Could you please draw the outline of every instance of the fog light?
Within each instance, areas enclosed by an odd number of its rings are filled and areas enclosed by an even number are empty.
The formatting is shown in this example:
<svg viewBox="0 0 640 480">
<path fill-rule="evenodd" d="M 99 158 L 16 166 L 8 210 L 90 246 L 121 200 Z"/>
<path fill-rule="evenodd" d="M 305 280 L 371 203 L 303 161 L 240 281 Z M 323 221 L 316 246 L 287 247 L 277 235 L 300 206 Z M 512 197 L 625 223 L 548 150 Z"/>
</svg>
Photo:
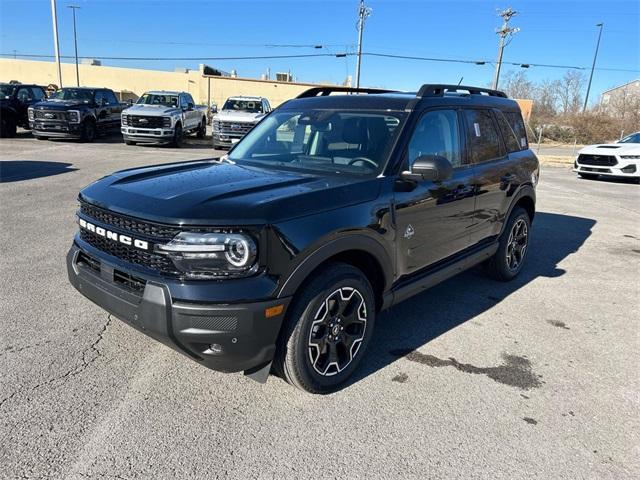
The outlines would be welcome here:
<svg viewBox="0 0 640 480">
<path fill-rule="evenodd" d="M 636 166 L 635 164 L 631 164 L 621 169 L 622 172 L 627 173 L 632 173 L 636 172 Z"/>
</svg>

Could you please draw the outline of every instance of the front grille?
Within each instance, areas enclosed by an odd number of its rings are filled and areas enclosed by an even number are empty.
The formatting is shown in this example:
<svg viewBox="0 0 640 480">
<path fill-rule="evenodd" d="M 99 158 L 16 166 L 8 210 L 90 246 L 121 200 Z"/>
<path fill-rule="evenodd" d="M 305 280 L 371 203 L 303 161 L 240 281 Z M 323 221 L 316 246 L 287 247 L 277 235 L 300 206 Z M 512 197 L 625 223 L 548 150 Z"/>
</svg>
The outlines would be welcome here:
<svg viewBox="0 0 640 480">
<path fill-rule="evenodd" d="M 143 292 L 145 288 L 146 284 L 145 280 L 140 278 L 118 270 L 114 270 L 113 277 L 114 282 L 119 284 L 129 289 L 133 290 L 137 292 Z"/>
<path fill-rule="evenodd" d="M 242 122 L 216 121 L 214 125 L 217 133 L 229 135 L 237 134 L 244 135 L 248 133 L 255 125 L 254 123 Z"/>
<path fill-rule="evenodd" d="M 80 208 L 81 214 L 91 217 L 99 222 L 130 233 L 134 233 L 152 238 L 157 241 L 167 241 L 172 239 L 181 231 L 177 227 L 170 226 L 144 221 L 112 212 L 81 201 Z"/>
<path fill-rule="evenodd" d="M 34 113 L 36 119 L 45 121 L 60 120 L 67 120 L 67 116 L 66 112 L 61 111 L 41 110 L 35 110 Z"/>
<path fill-rule="evenodd" d="M 603 155 L 583 154 L 578 155 L 578 163 L 584 165 L 607 166 L 613 166 L 617 164 L 616 156 Z"/>
<path fill-rule="evenodd" d="M 179 274 L 173 263 L 168 257 L 148 252 L 125 245 L 95 234 L 84 229 L 80 229 L 80 238 L 87 243 L 95 248 L 124 261 L 145 267 L 149 269 L 163 274 L 175 276 Z"/>
<path fill-rule="evenodd" d="M 126 117 L 127 125 L 132 127 L 143 128 L 155 128 L 170 127 L 170 119 L 166 118 L 169 120 L 169 125 L 167 125 L 163 117 L 155 116 L 149 116 L 127 115 Z"/>
</svg>

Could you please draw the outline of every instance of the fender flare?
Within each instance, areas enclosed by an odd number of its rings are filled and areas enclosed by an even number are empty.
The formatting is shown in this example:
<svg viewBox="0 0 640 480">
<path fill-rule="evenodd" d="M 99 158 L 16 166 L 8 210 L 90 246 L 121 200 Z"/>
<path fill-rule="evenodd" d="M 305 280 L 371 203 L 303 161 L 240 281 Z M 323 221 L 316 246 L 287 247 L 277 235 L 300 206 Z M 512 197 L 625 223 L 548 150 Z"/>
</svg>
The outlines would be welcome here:
<svg viewBox="0 0 640 480">
<path fill-rule="evenodd" d="M 345 251 L 354 250 L 358 250 L 371 255 L 376 259 L 383 273 L 383 293 L 388 290 L 393 280 L 393 269 L 392 262 L 386 250 L 382 244 L 367 235 L 356 233 L 341 237 L 322 244 L 322 245 L 304 258 L 294 269 L 285 280 L 277 295 L 278 299 L 294 295 L 299 287 L 314 270 L 330 258 Z"/>
<path fill-rule="evenodd" d="M 511 202 L 502 227 L 500 234 L 501 235 L 506 227 L 507 223 L 507 219 L 511 216 L 513 210 L 518 202 L 523 198 L 527 197 L 531 199 L 535 206 L 536 200 L 536 194 L 535 190 L 531 184 L 524 184 L 513 197 Z"/>
</svg>

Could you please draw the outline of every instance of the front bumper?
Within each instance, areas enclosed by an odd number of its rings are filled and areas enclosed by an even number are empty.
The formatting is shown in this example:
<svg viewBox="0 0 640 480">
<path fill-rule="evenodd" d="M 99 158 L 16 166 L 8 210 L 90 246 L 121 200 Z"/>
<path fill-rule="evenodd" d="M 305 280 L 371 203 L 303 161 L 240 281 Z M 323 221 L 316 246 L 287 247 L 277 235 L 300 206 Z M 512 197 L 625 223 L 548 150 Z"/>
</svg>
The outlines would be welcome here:
<svg viewBox="0 0 640 480">
<path fill-rule="evenodd" d="M 82 135 L 81 124 L 77 123 L 52 123 L 33 121 L 29 121 L 29 126 L 34 136 L 43 137 L 60 138 L 79 139 Z"/>
<path fill-rule="evenodd" d="M 124 139 L 141 143 L 153 143 L 170 142 L 174 136 L 174 130 L 170 128 L 157 128 L 149 129 L 134 127 L 128 127 L 122 126 L 121 129 Z"/>
<path fill-rule="evenodd" d="M 232 147 L 247 134 L 233 133 L 224 133 L 212 132 L 212 142 L 214 148 L 218 146 L 227 147 Z"/>
<path fill-rule="evenodd" d="M 123 272 L 113 265 L 83 250 L 74 242 L 67 256 L 67 269 L 70 282 L 81 293 L 90 300 L 129 325 L 211 369 L 224 372 L 251 371 L 266 365 L 273 359 L 276 341 L 290 298 L 234 304 L 185 302 L 171 296 L 169 287 L 160 281 L 136 277 L 138 288 L 133 288 L 125 281 L 129 272 Z M 266 318 L 265 309 L 283 304 L 284 308 L 279 315 Z M 83 261 L 87 255 L 100 266 L 91 266 Z M 144 286 L 140 286 L 141 279 Z"/>
<path fill-rule="evenodd" d="M 637 160 L 618 159 L 617 164 L 613 166 L 605 166 L 582 164 L 577 161 L 574 164 L 573 172 L 589 174 L 615 177 L 640 178 L 640 162 Z"/>
</svg>

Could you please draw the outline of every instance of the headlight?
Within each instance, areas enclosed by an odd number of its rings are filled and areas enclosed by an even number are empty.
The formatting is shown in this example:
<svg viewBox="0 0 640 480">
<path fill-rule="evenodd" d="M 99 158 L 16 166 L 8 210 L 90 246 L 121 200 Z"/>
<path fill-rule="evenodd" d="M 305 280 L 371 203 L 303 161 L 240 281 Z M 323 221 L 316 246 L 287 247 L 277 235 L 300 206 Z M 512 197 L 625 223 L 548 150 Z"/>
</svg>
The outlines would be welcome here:
<svg viewBox="0 0 640 480">
<path fill-rule="evenodd" d="M 171 117 L 163 117 L 163 127 L 170 128 L 172 124 L 172 120 Z"/>
<path fill-rule="evenodd" d="M 127 116 L 128 115 L 124 114 L 122 115 L 121 116 L 121 124 L 126 126 L 127 124 Z"/>
<path fill-rule="evenodd" d="M 80 119 L 80 115 L 79 111 L 68 111 L 68 119 L 70 123 L 79 123 Z"/>
<path fill-rule="evenodd" d="M 240 233 L 203 233 L 181 232 L 167 244 L 156 246 L 157 252 L 168 255 L 172 260 L 178 270 L 184 273 L 191 278 L 213 278 L 223 276 L 245 276 L 255 272 L 257 268 L 256 260 L 257 254 L 257 245 L 250 236 Z"/>
<path fill-rule="evenodd" d="M 35 120 L 35 116 L 34 109 L 30 107 L 29 109 L 28 107 L 28 119 L 32 121 Z"/>
<path fill-rule="evenodd" d="M 220 127 L 220 121 L 218 120 L 213 120 L 212 122 L 212 126 L 213 130 L 218 131 L 219 131 Z"/>
<path fill-rule="evenodd" d="M 623 159 L 640 159 L 640 155 L 620 155 L 620 158 Z"/>
</svg>

